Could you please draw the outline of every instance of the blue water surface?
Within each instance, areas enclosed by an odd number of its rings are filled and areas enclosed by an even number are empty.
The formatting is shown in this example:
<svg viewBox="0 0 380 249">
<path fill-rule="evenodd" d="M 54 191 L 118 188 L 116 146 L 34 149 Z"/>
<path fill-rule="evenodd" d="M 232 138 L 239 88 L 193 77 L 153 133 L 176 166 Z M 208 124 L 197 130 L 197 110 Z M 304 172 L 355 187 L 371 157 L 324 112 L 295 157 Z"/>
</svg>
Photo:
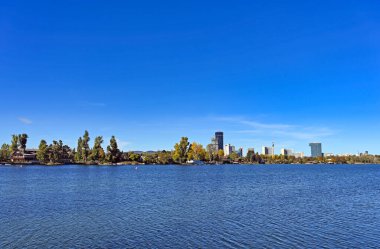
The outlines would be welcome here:
<svg viewBox="0 0 380 249">
<path fill-rule="evenodd" d="M 380 165 L 282 165 L 248 166 L 236 165 L 212 166 L 139 166 L 136 170 L 135 166 L 71 166 L 54 167 L 34 166 L 0 166 L 0 248 L 380 248 Z"/>
</svg>

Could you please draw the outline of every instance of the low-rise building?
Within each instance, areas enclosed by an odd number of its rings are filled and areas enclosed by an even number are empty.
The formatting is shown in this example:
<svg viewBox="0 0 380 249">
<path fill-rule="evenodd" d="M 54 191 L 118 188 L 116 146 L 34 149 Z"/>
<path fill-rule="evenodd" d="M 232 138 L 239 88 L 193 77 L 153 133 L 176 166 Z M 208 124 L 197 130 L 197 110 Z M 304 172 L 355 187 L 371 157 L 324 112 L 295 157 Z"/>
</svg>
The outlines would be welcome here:
<svg viewBox="0 0 380 249">
<path fill-rule="evenodd" d="M 323 153 L 323 156 L 326 157 L 330 157 L 334 156 L 334 153 Z"/>
<path fill-rule="evenodd" d="M 304 158 L 304 152 L 297 152 L 293 153 L 293 156 L 296 158 Z"/>
<path fill-rule="evenodd" d="M 11 162 L 16 163 L 20 162 L 21 163 L 33 163 L 38 162 L 37 157 L 37 149 L 25 149 L 24 151 L 20 150 L 19 150 L 15 152 L 11 155 Z"/>
</svg>

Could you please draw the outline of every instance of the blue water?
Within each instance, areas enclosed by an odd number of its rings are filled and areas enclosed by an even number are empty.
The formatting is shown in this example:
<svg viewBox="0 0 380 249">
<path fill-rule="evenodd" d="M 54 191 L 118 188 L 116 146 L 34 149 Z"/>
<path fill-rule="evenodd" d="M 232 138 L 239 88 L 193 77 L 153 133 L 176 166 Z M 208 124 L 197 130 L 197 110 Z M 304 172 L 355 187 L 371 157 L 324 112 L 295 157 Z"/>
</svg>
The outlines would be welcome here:
<svg viewBox="0 0 380 249">
<path fill-rule="evenodd" d="M 182 167 L 176 166 L 140 166 L 137 170 L 133 167 L 92 167 L 77 166 L 47 167 L 31 166 L 19 168 L 15 167 L 0 167 L 0 248 L 189 248 L 380 248 L 380 166 L 371 165 L 349 166 L 325 166 L 321 165 L 299 166 L 231 166 L 218 166 Z"/>
</svg>

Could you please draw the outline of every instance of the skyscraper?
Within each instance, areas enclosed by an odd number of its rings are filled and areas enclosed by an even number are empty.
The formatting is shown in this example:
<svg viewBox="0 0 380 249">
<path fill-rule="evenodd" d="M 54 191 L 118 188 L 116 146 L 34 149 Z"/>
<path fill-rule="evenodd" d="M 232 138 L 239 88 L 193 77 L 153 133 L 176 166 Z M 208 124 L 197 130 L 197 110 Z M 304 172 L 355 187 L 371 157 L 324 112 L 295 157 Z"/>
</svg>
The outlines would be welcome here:
<svg viewBox="0 0 380 249">
<path fill-rule="evenodd" d="M 243 157 L 243 148 L 239 148 L 237 151 L 237 154 L 240 156 L 238 157 Z"/>
<path fill-rule="evenodd" d="M 321 157 L 323 156 L 322 151 L 322 144 L 320 143 L 310 143 L 309 145 L 311 148 L 311 157 Z"/>
<path fill-rule="evenodd" d="M 262 155 L 274 155 L 274 149 L 273 145 L 272 147 L 267 147 L 263 146 L 262 149 Z"/>
<path fill-rule="evenodd" d="M 223 132 L 215 132 L 215 137 L 218 149 L 219 150 L 223 150 L 224 148 L 224 136 Z"/>
<path fill-rule="evenodd" d="M 235 147 L 229 144 L 226 144 L 224 147 L 224 156 L 228 156 L 234 152 L 235 152 Z"/>
</svg>

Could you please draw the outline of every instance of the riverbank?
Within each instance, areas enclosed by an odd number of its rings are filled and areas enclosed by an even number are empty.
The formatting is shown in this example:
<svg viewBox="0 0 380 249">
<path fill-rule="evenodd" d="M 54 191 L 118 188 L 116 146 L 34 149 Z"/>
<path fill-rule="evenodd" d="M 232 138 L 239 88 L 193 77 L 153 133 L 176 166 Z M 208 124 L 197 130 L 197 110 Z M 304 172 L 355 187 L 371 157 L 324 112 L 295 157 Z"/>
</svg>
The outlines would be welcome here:
<svg viewBox="0 0 380 249">
<path fill-rule="evenodd" d="M 321 165 L 380 165 L 380 163 L 260 163 L 262 164 L 256 163 L 214 163 L 192 164 L 163 164 L 151 163 L 153 164 L 141 163 L 130 162 L 120 163 L 109 164 L 95 163 L 53 163 L 49 164 L 31 163 L 8 163 L 0 162 L 0 166 L 44 166 L 48 167 L 63 166 L 72 166 L 70 165 L 87 166 L 174 166 L 211 166 L 232 165 L 236 165 L 240 166 L 247 165 L 253 166 L 278 165 L 298 165 L 302 166 Z"/>
</svg>

